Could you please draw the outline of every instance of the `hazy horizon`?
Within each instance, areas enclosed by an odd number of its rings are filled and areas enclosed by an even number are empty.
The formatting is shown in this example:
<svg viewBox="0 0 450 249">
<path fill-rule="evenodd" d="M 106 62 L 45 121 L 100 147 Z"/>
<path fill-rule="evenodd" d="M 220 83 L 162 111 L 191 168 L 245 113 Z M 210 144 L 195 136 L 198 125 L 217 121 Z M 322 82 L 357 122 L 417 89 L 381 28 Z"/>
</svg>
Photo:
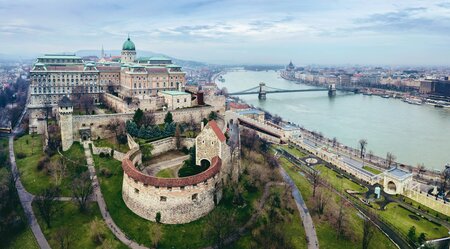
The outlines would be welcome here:
<svg viewBox="0 0 450 249">
<path fill-rule="evenodd" d="M 64 51 L 69 52 L 83 50 L 100 50 L 102 46 L 107 50 L 119 50 L 129 33 L 137 49 L 159 53 L 182 59 L 221 64 L 285 64 L 291 60 L 298 65 L 402 65 L 419 66 L 450 65 L 450 51 L 448 47 L 450 40 L 450 2 L 440 1 L 411 1 L 405 2 L 379 1 L 375 2 L 350 0 L 333 2 L 323 1 L 278 1 L 274 3 L 267 1 L 219 1 L 215 0 L 189 1 L 171 1 L 169 5 L 164 1 L 81 1 L 67 2 L 50 0 L 38 1 L 0 1 L 0 54 L 26 56 Z"/>
</svg>

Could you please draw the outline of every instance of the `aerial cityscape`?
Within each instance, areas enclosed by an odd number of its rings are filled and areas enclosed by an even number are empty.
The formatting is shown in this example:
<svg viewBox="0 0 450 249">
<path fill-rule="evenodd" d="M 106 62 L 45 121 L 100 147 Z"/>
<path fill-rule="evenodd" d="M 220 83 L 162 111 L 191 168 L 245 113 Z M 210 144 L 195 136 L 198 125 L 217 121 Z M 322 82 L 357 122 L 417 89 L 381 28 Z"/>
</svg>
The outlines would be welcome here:
<svg viewBox="0 0 450 249">
<path fill-rule="evenodd" d="M 207 0 L 141 1 L 11 1 L 0 1 L 0 248 L 11 249 L 133 248 L 308 249 L 329 248 L 396 249 L 450 249 L 450 38 L 450 1 L 372 2 L 347 0 L 338 2 L 318 1 L 211 1 Z"/>
</svg>

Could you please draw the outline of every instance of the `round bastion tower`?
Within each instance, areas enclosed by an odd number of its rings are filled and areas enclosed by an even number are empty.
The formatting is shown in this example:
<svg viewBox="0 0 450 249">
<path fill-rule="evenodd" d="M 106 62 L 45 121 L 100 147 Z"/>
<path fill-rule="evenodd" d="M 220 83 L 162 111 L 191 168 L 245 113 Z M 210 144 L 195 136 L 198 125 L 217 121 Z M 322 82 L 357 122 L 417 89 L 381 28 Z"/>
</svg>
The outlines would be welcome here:
<svg viewBox="0 0 450 249">
<path fill-rule="evenodd" d="M 124 42 L 123 47 L 121 53 L 121 63 L 130 63 L 134 62 L 136 58 L 136 54 L 135 45 L 131 40 L 129 36 L 128 36 L 127 40 Z"/>
<path fill-rule="evenodd" d="M 64 96 L 60 101 L 58 105 L 59 120 L 59 124 L 61 131 L 61 137 L 62 147 L 63 151 L 66 151 L 70 148 L 73 143 L 73 128 L 72 121 L 73 107 L 72 103 L 68 97 Z"/>
</svg>

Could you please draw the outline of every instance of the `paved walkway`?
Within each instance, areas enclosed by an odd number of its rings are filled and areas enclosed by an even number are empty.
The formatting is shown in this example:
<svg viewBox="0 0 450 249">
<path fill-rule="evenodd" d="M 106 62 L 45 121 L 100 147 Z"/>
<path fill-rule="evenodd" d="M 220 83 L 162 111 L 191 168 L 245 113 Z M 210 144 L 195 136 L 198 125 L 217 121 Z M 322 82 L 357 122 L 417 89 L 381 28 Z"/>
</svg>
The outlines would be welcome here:
<svg viewBox="0 0 450 249">
<path fill-rule="evenodd" d="M 38 223 L 33 211 L 31 204 L 33 200 L 34 196 L 28 192 L 26 190 L 23 186 L 20 179 L 20 175 L 16 164 L 14 152 L 14 132 L 9 138 L 9 152 L 11 167 L 12 174 L 17 177 L 15 184 L 17 189 L 20 201 L 23 208 L 29 224 L 32 231 L 36 239 L 38 244 L 41 249 L 51 249 Z"/>
<path fill-rule="evenodd" d="M 183 164 L 184 161 L 190 158 L 189 154 L 184 156 L 182 156 L 174 158 L 161 162 L 147 166 L 143 171 L 145 173 L 149 175 L 155 175 L 161 170 L 177 166 Z"/>
<path fill-rule="evenodd" d="M 98 203 L 99 208 L 104 219 L 108 227 L 115 236 L 123 243 L 129 247 L 133 249 L 144 249 L 148 247 L 142 246 L 135 242 L 127 238 L 127 237 L 120 229 L 115 223 L 107 210 L 107 207 L 101 191 L 98 179 L 96 175 L 94 163 L 91 152 L 89 146 L 89 142 L 84 142 L 83 145 L 88 166 L 88 167 L 92 181 L 95 196 Z"/>
<path fill-rule="evenodd" d="M 299 190 L 291 178 L 284 169 L 282 166 L 278 166 L 280 173 L 285 181 L 290 186 L 292 190 L 292 194 L 296 202 L 297 208 L 299 210 L 301 218 L 305 231 L 307 237 L 308 249 L 319 249 L 319 244 L 315 228 L 313 222 L 312 218 L 305 203 Z"/>
</svg>

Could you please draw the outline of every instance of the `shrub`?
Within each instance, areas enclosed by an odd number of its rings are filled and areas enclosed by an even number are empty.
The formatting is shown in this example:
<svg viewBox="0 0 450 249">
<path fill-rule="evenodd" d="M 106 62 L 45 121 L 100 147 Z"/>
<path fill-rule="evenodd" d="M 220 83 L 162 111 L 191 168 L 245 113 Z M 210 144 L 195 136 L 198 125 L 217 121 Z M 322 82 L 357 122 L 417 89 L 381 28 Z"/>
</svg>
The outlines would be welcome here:
<svg viewBox="0 0 450 249">
<path fill-rule="evenodd" d="M 112 175 L 111 171 L 107 168 L 102 167 L 100 170 L 100 175 L 105 177 L 108 178 Z"/>
<path fill-rule="evenodd" d="M 39 171 L 40 171 L 45 168 L 46 165 L 50 160 L 48 156 L 44 156 L 46 157 L 42 157 L 39 161 L 37 165 L 38 172 Z"/>
<path fill-rule="evenodd" d="M 111 157 L 114 157 L 114 150 L 111 150 Z M 108 154 L 108 156 L 109 156 L 109 155 Z"/>
<path fill-rule="evenodd" d="M 162 213 L 158 212 L 157 211 L 155 219 L 157 223 L 160 223 L 161 219 L 161 214 Z"/>
<path fill-rule="evenodd" d="M 16 155 L 17 158 L 20 159 L 26 158 L 26 154 L 22 152 L 18 152 Z"/>
<path fill-rule="evenodd" d="M 105 153 L 104 152 L 100 152 L 99 155 L 100 158 L 104 158 L 105 157 Z"/>
</svg>

